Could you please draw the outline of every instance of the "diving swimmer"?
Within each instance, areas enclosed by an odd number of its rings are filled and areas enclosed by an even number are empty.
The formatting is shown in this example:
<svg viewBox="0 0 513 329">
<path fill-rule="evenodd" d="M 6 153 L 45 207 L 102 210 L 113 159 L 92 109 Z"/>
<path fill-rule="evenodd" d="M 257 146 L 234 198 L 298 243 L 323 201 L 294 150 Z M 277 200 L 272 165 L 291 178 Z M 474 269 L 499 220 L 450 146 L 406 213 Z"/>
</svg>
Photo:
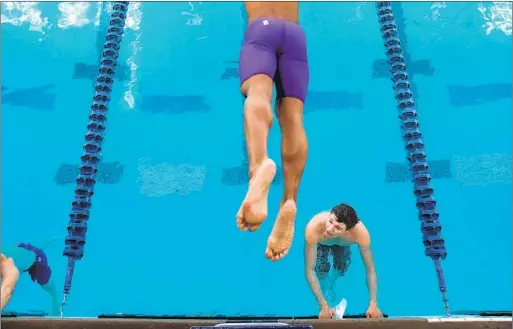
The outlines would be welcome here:
<svg viewBox="0 0 513 329">
<path fill-rule="evenodd" d="M 43 249 L 46 247 L 39 248 L 27 243 L 19 243 L 13 248 L 8 248 L 9 250 L 1 254 L 2 266 L 1 303 L 2 310 L 7 305 L 16 285 L 17 279 L 20 273 L 28 273 L 33 282 L 37 282 L 42 289 L 51 296 L 52 308 L 52 315 L 57 315 L 59 311 L 59 307 L 55 287 L 51 279 L 51 269 L 48 263 L 47 257 Z M 12 279 L 4 280 L 4 267 L 6 272 L 6 278 L 8 277 Z M 54 240 L 52 239 L 47 242 L 46 246 Z M 4 289 L 7 294 L 4 296 Z"/>
<path fill-rule="evenodd" d="M 305 232 L 306 243 L 304 252 L 305 258 L 305 272 L 308 283 L 321 309 L 319 315 L 319 319 L 331 319 L 335 311 L 329 306 L 336 301 L 333 289 L 334 282 L 337 278 L 345 275 L 351 262 L 351 245 L 357 244 L 366 270 L 366 278 L 370 301 L 366 314 L 367 318 L 381 318 L 383 315 L 377 305 L 377 278 L 370 246 L 370 235 L 366 227 L 359 219 L 354 209 L 345 203 L 336 206 L 329 212 L 322 212 L 314 216 L 307 225 Z M 319 280 L 328 281 L 324 295 Z M 333 266 L 332 273 L 330 276 L 330 271 Z M 333 261 L 330 262 L 330 255 Z M 329 296 L 325 299 L 325 294 Z"/>
<path fill-rule="evenodd" d="M 244 2 L 249 20 L 240 54 L 239 65 L 241 92 L 246 98 L 244 106 L 244 126 L 249 162 L 249 185 L 247 193 L 236 216 L 237 225 L 241 231 L 256 231 L 267 217 L 268 208 L 267 201 L 269 189 L 276 172 L 276 163 L 268 157 L 267 140 L 273 117 L 271 105 L 273 84 L 276 86 L 276 111 L 281 131 L 281 152 L 284 181 L 284 191 L 278 215 L 268 241 L 265 254 L 267 258 L 275 261 L 284 257 L 289 251 L 293 239 L 297 197 L 300 182 L 307 158 L 308 146 L 303 123 L 303 109 L 309 82 L 309 70 L 305 34 L 298 24 L 298 2 Z"/>
</svg>

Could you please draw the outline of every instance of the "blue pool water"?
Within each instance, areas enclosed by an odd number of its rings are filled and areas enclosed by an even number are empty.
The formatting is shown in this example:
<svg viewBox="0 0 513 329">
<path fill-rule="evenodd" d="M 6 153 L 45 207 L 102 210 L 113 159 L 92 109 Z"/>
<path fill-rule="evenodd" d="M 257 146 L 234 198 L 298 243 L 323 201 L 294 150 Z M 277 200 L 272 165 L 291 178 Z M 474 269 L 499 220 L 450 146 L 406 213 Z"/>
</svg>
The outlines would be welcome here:
<svg viewBox="0 0 513 329">
<path fill-rule="evenodd" d="M 271 190 L 269 219 L 257 233 L 240 233 L 235 225 L 235 214 L 245 193 L 247 178 L 242 127 L 241 97 L 238 92 L 237 61 L 244 25 L 240 2 L 178 2 L 174 3 L 130 3 L 109 109 L 102 158 L 97 175 L 83 259 L 77 262 L 64 316 L 94 316 L 104 313 L 191 315 L 311 315 L 319 312 L 304 278 L 303 249 L 304 227 L 312 215 L 344 201 L 353 205 L 372 234 L 375 263 L 379 280 L 378 301 L 382 310 L 391 316 L 438 315 L 444 312 L 433 261 L 426 257 L 390 75 L 374 3 L 301 3 L 301 21 L 308 38 L 311 67 L 310 91 L 304 113 L 311 150 L 298 201 L 297 235 L 288 257 L 274 264 L 263 255 L 281 195 L 281 176 Z M 512 41 L 511 3 L 426 2 L 422 3 L 394 3 L 393 8 L 416 103 L 448 255 L 443 265 L 452 310 L 511 310 L 511 215 L 511 132 Z M 2 249 L 25 241 L 45 248 L 60 300 L 68 263 L 63 251 L 94 89 L 112 5 L 97 3 L 24 3 L 2 2 Z M 368 300 L 364 269 L 356 249 L 350 271 L 336 283 L 337 298 L 348 299 L 348 313 L 364 313 Z M 24 273 L 8 310 L 22 312 L 33 310 L 51 312 L 49 296 Z M 269 142 L 272 158 L 279 160 L 279 128 L 273 126 Z"/>
</svg>

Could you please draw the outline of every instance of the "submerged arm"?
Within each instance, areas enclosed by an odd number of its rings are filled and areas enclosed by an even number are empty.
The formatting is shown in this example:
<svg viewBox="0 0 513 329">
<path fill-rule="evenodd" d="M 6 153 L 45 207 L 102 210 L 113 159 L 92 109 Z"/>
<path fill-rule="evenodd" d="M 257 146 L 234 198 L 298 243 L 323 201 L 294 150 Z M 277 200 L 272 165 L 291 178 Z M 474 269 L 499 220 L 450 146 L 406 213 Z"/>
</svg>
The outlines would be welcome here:
<svg viewBox="0 0 513 329">
<path fill-rule="evenodd" d="M 370 246 L 370 243 L 360 246 L 360 252 L 365 266 L 366 272 L 366 278 L 370 301 L 372 303 L 376 303 L 377 299 L 377 277 L 376 273 L 372 254 Z"/>
<path fill-rule="evenodd" d="M 315 267 L 317 255 L 317 249 L 315 244 L 309 244 L 306 241 L 304 250 L 305 260 L 305 273 L 309 286 L 317 301 L 317 302 L 321 308 L 328 306 L 321 289 L 319 281 L 315 273 Z"/>
</svg>

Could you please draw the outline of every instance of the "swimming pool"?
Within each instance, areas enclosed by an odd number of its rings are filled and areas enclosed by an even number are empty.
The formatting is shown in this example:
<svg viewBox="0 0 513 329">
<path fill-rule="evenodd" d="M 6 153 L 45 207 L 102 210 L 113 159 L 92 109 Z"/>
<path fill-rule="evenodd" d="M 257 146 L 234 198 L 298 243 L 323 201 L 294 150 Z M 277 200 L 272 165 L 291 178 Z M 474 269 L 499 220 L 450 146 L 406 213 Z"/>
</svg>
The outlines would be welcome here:
<svg viewBox="0 0 513 329">
<path fill-rule="evenodd" d="M 300 192 L 296 239 L 287 258 L 274 264 L 264 258 L 266 240 L 272 226 L 268 221 L 256 234 L 240 234 L 235 225 L 235 214 L 245 191 L 247 161 L 243 149 L 241 97 L 238 93 L 237 61 L 244 25 L 240 3 L 186 2 L 161 4 L 130 2 L 110 103 L 106 131 L 83 259 L 76 263 L 72 288 L 65 311 L 66 317 L 118 313 L 185 315 L 312 315 L 318 311 L 303 275 L 303 229 L 310 216 L 345 200 L 354 206 L 371 232 L 379 283 L 379 305 L 390 316 L 435 315 L 444 313 L 433 263 L 426 257 L 404 148 L 393 87 L 374 3 L 301 3 L 301 21 L 308 37 L 312 79 L 304 117 L 310 145 L 309 159 Z M 511 3 L 428 2 L 424 3 L 394 3 L 393 9 L 418 113 L 448 255 L 443 265 L 452 310 L 511 310 L 511 57 Z M 62 256 L 93 95 L 112 5 L 97 3 L 22 3 L 2 2 L 2 247 L 22 242 L 46 245 L 54 282 L 61 294 L 68 260 Z M 364 313 L 368 299 L 362 262 L 355 258 L 346 277 L 337 283 L 337 296 L 348 299 L 348 313 Z M 7 310 L 22 312 L 33 310 L 50 311 L 49 297 L 24 275 Z M 282 190 L 279 176 L 270 194 L 270 218 L 274 218 Z M 279 129 L 275 126 L 271 130 L 270 154 L 279 160 Z"/>
</svg>

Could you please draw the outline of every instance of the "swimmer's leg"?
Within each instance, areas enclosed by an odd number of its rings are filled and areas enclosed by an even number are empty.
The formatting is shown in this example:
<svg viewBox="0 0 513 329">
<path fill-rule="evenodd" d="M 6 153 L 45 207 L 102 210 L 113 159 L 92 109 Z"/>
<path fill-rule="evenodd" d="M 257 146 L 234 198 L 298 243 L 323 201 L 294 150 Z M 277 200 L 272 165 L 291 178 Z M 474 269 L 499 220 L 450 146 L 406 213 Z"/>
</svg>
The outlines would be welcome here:
<svg viewBox="0 0 513 329">
<path fill-rule="evenodd" d="M 271 234 L 269 238 L 266 253 L 267 258 L 274 260 L 278 260 L 287 254 L 291 246 L 293 240 L 296 212 L 296 205 L 299 186 L 306 162 L 308 150 L 308 145 L 305 131 L 303 125 L 303 104 L 301 100 L 290 97 L 284 97 L 277 102 L 278 106 L 277 110 L 280 127 L 282 134 L 282 143 L 281 148 L 284 179 L 284 192 L 281 203 L 279 212 Z"/>
<path fill-rule="evenodd" d="M 282 163 L 284 174 L 284 192 L 279 212 L 269 239 L 266 254 L 267 258 L 274 260 L 279 260 L 287 254 L 293 241 L 298 190 L 307 159 L 308 145 L 303 123 L 303 108 L 309 81 L 309 69 L 306 56 L 306 44 L 299 44 L 292 46 L 280 56 L 278 64 L 279 70 L 276 81 L 276 86 L 278 94 L 277 105 L 277 111 L 282 137 L 281 151 L 282 155 Z"/>
<path fill-rule="evenodd" d="M 330 271 L 331 265 L 329 261 L 330 251 L 330 247 L 328 246 L 318 244 L 317 249 L 317 256 L 315 268 L 316 274 L 318 276 L 319 280 L 322 280 L 328 277 Z"/>
<path fill-rule="evenodd" d="M 344 276 L 348 270 L 351 262 L 351 250 L 349 246 L 341 246 L 335 245 L 330 247 L 331 254 L 333 258 L 333 269 L 334 269 L 326 279 L 327 283 L 328 281 L 329 288 L 326 293 L 326 298 L 331 306 L 335 306 L 341 301 L 337 299 L 336 291 L 336 287 L 335 285 L 338 279 Z M 331 302 L 328 301 L 331 300 Z"/>
<path fill-rule="evenodd" d="M 336 279 L 335 279 L 330 276 L 328 276 L 325 280 L 324 290 L 325 296 L 327 302 L 330 307 L 333 307 L 337 305 L 337 297 L 336 293 L 335 284 Z"/>
<path fill-rule="evenodd" d="M 25 249 L 17 246 L 13 245 L 2 248 L 2 253 L 6 255 L 8 258 L 12 258 L 16 267 L 17 267 L 20 273 L 26 271 L 34 264 L 36 260 L 36 256 L 34 252 Z"/>
<path fill-rule="evenodd" d="M 58 241 L 58 237 L 54 236 L 45 241 L 44 243 L 40 244 L 33 244 L 31 245 L 39 246 L 39 249 L 43 250 L 47 250 L 54 242 Z"/>
<path fill-rule="evenodd" d="M 53 282 L 54 281 L 50 279 L 46 284 L 41 285 L 41 287 L 44 291 L 50 295 L 52 308 L 51 309 L 51 316 L 57 316 L 59 313 L 59 305 L 58 298 L 55 287 Z"/>
<path fill-rule="evenodd" d="M 273 79 L 276 70 L 277 60 L 275 53 L 270 47 L 264 46 L 266 40 L 261 40 L 257 43 L 245 41 L 240 54 L 239 69 L 241 80 L 241 92 L 246 98 L 244 109 L 244 127 L 249 163 L 249 174 L 250 178 L 249 187 L 245 198 L 237 215 L 237 226 L 243 231 L 247 229 L 254 231 L 258 229 L 267 216 L 267 200 L 268 192 L 276 171 L 276 164 L 268 158 L 267 145 L 267 140 L 273 117 L 271 106 Z M 246 37 L 251 38 L 251 34 L 247 32 Z"/>
<path fill-rule="evenodd" d="M 351 262 L 351 251 L 350 246 L 341 246 L 335 245 L 337 246 L 332 246 L 333 262 L 334 267 L 339 276 L 344 276 L 347 272 L 350 266 Z"/>
<path fill-rule="evenodd" d="M 283 97 L 277 101 L 277 113 L 281 131 L 282 138 L 281 145 L 281 153 L 283 165 L 284 177 L 284 192 L 281 203 L 282 207 L 288 199 L 297 202 L 297 198 L 299 186 L 306 163 L 308 151 L 308 145 L 306 133 L 304 128 L 303 111 L 303 102 L 298 99 L 290 97 Z"/>
</svg>

